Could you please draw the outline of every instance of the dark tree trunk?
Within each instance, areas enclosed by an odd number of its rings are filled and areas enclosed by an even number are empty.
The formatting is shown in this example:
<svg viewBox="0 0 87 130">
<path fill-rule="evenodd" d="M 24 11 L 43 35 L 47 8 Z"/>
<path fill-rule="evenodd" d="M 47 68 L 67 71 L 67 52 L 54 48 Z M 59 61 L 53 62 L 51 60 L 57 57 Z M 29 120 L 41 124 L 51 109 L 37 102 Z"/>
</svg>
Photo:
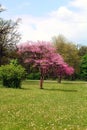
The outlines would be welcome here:
<svg viewBox="0 0 87 130">
<path fill-rule="evenodd" d="M 44 89 L 43 88 L 44 76 L 41 76 L 40 81 L 40 89 Z"/>
<path fill-rule="evenodd" d="M 62 77 L 63 76 L 59 76 L 58 79 L 58 83 L 61 83 Z"/>
<path fill-rule="evenodd" d="M 0 57 L 0 67 L 1 65 L 1 55 Z"/>
</svg>

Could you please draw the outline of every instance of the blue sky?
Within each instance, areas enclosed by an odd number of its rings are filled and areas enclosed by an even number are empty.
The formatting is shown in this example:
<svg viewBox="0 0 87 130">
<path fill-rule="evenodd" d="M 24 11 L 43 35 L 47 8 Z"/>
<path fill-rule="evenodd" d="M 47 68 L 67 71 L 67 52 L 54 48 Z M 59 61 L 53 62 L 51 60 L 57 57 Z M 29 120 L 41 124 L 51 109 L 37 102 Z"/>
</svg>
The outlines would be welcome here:
<svg viewBox="0 0 87 130">
<path fill-rule="evenodd" d="M 53 10 L 55 10 L 62 5 L 62 6 L 66 4 L 66 2 L 70 1 L 68 0 L 64 1 L 66 0 L 0 0 L 0 3 L 7 8 L 8 12 L 9 12 L 15 15 L 16 14 L 20 14 L 18 15 L 23 14 L 31 14 L 35 16 L 40 16 L 45 15 L 49 12 Z"/>
<path fill-rule="evenodd" d="M 87 43 L 87 35 L 86 37 L 87 31 L 87 0 L 0 0 L 0 4 L 5 8 L 8 10 L 0 14 L 4 19 L 14 19 L 21 18 L 22 20 L 19 26 L 19 30 L 22 35 L 22 41 L 33 40 L 33 41 L 40 40 L 50 41 L 51 40 L 53 36 L 57 36 L 60 34 L 64 35 L 68 40 L 77 43 L 75 44 L 79 44 L 86 45 Z"/>
</svg>

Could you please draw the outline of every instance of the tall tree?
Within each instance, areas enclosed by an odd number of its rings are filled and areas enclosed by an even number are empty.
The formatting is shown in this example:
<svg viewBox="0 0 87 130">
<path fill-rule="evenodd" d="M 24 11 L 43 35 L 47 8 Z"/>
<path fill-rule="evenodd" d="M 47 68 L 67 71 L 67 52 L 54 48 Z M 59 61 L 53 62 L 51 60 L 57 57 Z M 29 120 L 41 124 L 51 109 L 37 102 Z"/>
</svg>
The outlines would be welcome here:
<svg viewBox="0 0 87 130">
<path fill-rule="evenodd" d="M 1 18 L 0 19 L 0 66 L 3 64 L 7 63 L 12 56 L 13 58 L 13 54 L 14 54 L 16 49 L 17 49 L 16 45 L 19 41 L 20 39 L 20 35 L 18 31 L 18 26 L 19 20 L 18 20 L 15 22 L 11 20 L 5 20 Z M 0 12 L 4 11 L 3 10 L 3 7 L 2 9 L 0 5 Z"/>
</svg>

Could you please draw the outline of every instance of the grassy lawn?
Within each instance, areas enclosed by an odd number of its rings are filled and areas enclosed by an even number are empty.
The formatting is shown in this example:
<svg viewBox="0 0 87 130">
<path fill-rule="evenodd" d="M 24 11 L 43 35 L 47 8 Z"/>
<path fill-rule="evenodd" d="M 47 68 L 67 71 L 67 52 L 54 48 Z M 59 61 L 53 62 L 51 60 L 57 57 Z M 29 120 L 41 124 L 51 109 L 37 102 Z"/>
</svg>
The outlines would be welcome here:
<svg viewBox="0 0 87 130">
<path fill-rule="evenodd" d="M 19 89 L 3 88 L 0 83 L 0 130 L 87 130 L 87 83 L 85 82 L 76 82 L 64 81 L 60 84 L 59 84 L 55 81 L 45 81 L 44 84 L 44 88 L 43 90 L 39 89 L 39 81 L 25 81 L 22 86 L 22 89 Z"/>
</svg>

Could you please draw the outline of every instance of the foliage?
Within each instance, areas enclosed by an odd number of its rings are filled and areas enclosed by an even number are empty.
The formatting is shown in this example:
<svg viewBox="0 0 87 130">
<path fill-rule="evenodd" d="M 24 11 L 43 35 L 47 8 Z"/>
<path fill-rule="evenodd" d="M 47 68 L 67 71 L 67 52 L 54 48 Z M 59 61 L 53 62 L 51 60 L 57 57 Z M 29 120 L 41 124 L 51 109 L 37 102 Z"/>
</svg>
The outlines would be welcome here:
<svg viewBox="0 0 87 130">
<path fill-rule="evenodd" d="M 16 90 L 12 89 L 2 88 L 0 83 L 0 130 L 86 130 L 87 128 L 87 82 L 76 81 L 70 82 L 72 81 L 63 81 L 62 84 L 59 84 L 55 81 L 45 81 L 44 84 L 44 90 L 40 91 L 38 88 L 39 81 L 30 81 L 28 80 L 23 82 L 22 87 L 23 89 Z"/>
<path fill-rule="evenodd" d="M 82 57 L 82 58 L 80 67 L 82 79 L 85 79 L 87 82 L 87 54 Z"/>
<path fill-rule="evenodd" d="M 18 59 L 13 59 L 10 61 L 10 65 L 18 66 Z"/>
<path fill-rule="evenodd" d="M 6 10 L 5 7 L 4 9 L 0 3 L 0 13 Z"/>
<path fill-rule="evenodd" d="M 11 64 L 6 65 L 2 65 L 0 68 L 0 76 L 3 82 L 3 86 L 15 88 L 21 88 L 21 83 L 25 76 L 25 69 L 20 65 L 16 65 L 11 63 Z"/>
<path fill-rule="evenodd" d="M 0 19 L 0 66 L 3 64 L 5 64 L 9 62 L 10 60 L 11 59 L 15 57 L 16 57 L 16 52 L 17 48 L 16 45 L 19 41 L 20 39 L 20 35 L 18 31 L 19 19 L 16 21 L 15 22 L 11 20 L 5 20 L 1 18 Z M 4 11 L 3 10 L 0 5 L 0 10 L 1 10 L 0 12 Z"/>
<path fill-rule="evenodd" d="M 79 70 L 80 58 L 78 54 L 78 50 L 77 45 L 73 43 L 68 41 L 63 35 L 59 35 L 59 36 L 56 37 L 55 35 L 52 40 L 52 41 L 56 48 L 58 53 L 61 54 L 64 59 L 65 62 L 71 66 L 73 66 L 75 70 L 75 73 L 79 73 Z"/>
<path fill-rule="evenodd" d="M 28 79 L 35 80 L 39 80 L 40 78 L 40 73 L 38 72 L 34 73 L 36 72 L 28 74 L 26 78 Z"/>
<path fill-rule="evenodd" d="M 87 46 L 82 46 L 79 48 L 79 52 L 78 53 L 80 57 L 81 55 L 81 57 L 85 55 L 86 53 L 87 55 Z"/>
<path fill-rule="evenodd" d="M 71 74 L 75 71 L 74 70 L 72 67 L 72 71 L 69 67 L 64 61 L 62 57 L 57 52 L 56 54 L 56 50 L 52 44 L 48 42 L 43 41 L 41 42 L 42 41 L 34 42 L 30 41 L 26 43 L 24 43 L 18 46 L 18 53 L 23 59 L 26 64 L 29 64 L 33 66 L 33 67 L 38 69 L 40 73 L 40 87 L 41 89 L 43 85 L 43 81 L 46 74 L 50 72 L 48 71 L 52 71 L 55 72 L 58 77 L 59 74 L 59 76 L 61 75 L 68 74 L 72 73 Z M 61 71 L 61 73 L 58 72 Z M 69 71 L 71 70 L 72 72 Z"/>
</svg>

